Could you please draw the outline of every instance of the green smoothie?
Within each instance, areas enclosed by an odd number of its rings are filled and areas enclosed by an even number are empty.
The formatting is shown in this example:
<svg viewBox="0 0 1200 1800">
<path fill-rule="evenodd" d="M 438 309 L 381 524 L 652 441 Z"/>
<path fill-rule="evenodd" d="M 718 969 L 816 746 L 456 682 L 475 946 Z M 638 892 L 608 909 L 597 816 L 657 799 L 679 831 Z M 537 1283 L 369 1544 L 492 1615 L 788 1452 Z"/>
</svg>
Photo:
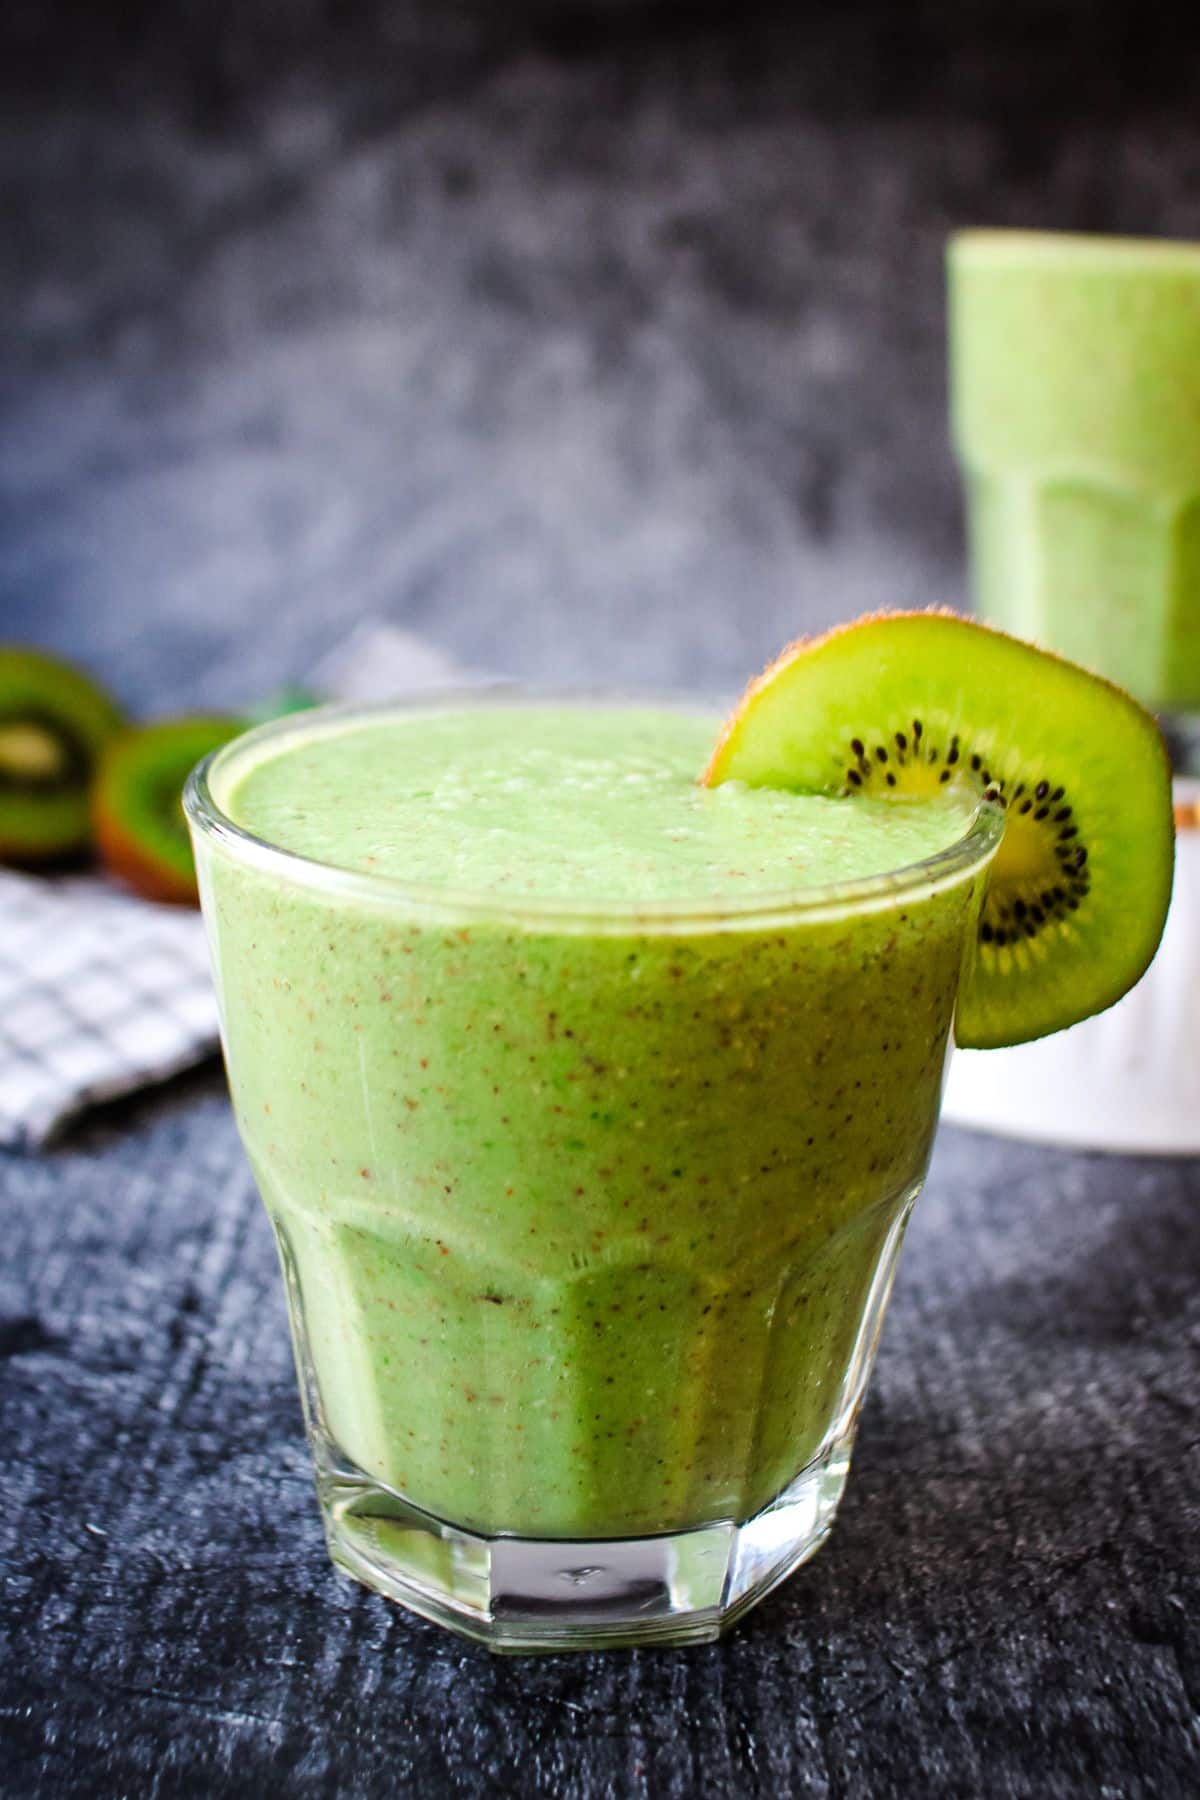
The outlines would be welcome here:
<svg viewBox="0 0 1200 1800">
<path fill-rule="evenodd" d="M 955 437 L 967 485 L 972 564 L 977 602 L 986 619 L 1052 647 L 1119 681 L 1153 708 L 1200 709 L 1200 245 L 1068 235 L 987 231 L 966 233 L 953 242 L 949 258 L 951 381 Z"/>
<path fill-rule="evenodd" d="M 695 781 L 715 738 L 715 720 L 679 711 L 489 702 L 287 722 L 223 752 L 210 778 L 215 802 L 234 824 L 292 855 L 197 842 L 238 1122 L 283 1252 L 315 1428 L 365 1477 L 458 1527 L 535 1538 L 605 1538 L 665 1532 L 754 1515 L 853 1424 L 904 1219 L 927 1164 L 961 964 L 980 906 L 988 846 L 962 853 L 976 800 L 951 788 L 925 802 L 832 799 Z"/>
</svg>

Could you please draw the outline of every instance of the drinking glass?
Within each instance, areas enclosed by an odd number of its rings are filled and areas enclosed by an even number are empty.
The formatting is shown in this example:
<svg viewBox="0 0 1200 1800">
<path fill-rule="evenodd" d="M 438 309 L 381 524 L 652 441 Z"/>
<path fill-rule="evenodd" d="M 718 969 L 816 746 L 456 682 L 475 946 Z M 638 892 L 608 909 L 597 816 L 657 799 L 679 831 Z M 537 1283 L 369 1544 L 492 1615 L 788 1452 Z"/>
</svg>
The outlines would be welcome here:
<svg viewBox="0 0 1200 1800">
<path fill-rule="evenodd" d="M 361 709 L 278 720 L 221 749 L 193 775 L 186 792 L 236 1118 L 278 1245 L 321 1511 L 334 1562 L 372 1588 L 497 1650 L 707 1641 L 816 1550 L 834 1520 L 903 1233 L 932 1147 L 957 990 L 1002 825 L 982 807 L 952 847 L 908 869 L 835 886 L 750 894 L 731 905 L 524 899 L 480 886 L 458 892 L 338 869 L 291 853 L 238 825 L 229 798 L 252 760 L 374 714 Z M 527 695 L 475 692 L 380 709 L 525 706 Z"/>
<path fill-rule="evenodd" d="M 951 241 L 948 262 L 952 427 L 966 485 L 971 563 L 977 606 L 983 617 L 1096 669 L 1126 687 L 1153 710 L 1186 715 L 1200 711 L 1200 244 L 1019 231 L 967 231 Z"/>
</svg>

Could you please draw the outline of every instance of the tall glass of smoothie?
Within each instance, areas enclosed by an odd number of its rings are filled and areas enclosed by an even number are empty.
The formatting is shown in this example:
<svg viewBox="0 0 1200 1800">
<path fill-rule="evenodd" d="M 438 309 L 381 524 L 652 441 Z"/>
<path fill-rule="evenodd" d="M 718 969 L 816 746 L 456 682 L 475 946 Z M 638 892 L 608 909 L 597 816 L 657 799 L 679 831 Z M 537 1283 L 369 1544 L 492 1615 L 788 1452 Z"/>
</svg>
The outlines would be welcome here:
<svg viewBox="0 0 1200 1800">
<path fill-rule="evenodd" d="M 902 1235 L 930 1153 L 956 996 L 1002 826 L 998 810 L 956 785 L 909 805 L 696 781 L 714 739 L 714 717 L 693 707 L 493 694 L 292 717 L 245 735 L 197 772 L 187 798 L 221 1003 L 224 1044 L 238 1124 L 278 1241 L 322 1512 L 334 1561 L 372 1587 L 497 1649 L 555 1648 L 711 1639 L 822 1543 L 837 1507 Z"/>
<path fill-rule="evenodd" d="M 953 431 L 967 489 L 971 563 L 977 606 L 985 618 L 1083 662 L 1127 687 L 1147 705 L 1169 713 L 1200 713 L 1200 244 L 1012 231 L 970 231 L 952 240 L 949 253 L 949 334 Z"/>
</svg>

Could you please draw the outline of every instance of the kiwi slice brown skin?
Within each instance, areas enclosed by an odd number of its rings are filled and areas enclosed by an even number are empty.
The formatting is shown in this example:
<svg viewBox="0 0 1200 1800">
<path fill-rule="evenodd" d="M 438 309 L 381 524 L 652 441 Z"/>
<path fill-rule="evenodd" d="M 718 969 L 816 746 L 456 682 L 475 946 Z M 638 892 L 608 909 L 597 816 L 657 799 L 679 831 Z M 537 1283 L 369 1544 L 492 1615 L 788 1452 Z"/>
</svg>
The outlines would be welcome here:
<svg viewBox="0 0 1200 1800">
<path fill-rule="evenodd" d="M 955 1026 L 958 1043 L 975 1048 L 1000 1047 L 1051 1033 L 1114 1003 L 1140 978 L 1158 946 L 1171 893 L 1174 841 L 1169 759 L 1152 716 L 1120 688 L 1060 657 L 949 611 L 876 614 L 789 647 L 750 688 L 728 723 L 703 778 L 709 784 L 728 779 L 852 797 L 866 793 L 905 800 L 958 784 L 1004 814 L 1005 833 L 991 865 L 978 930 L 964 973 Z"/>
<path fill-rule="evenodd" d="M 77 861 L 87 853 L 91 842 L 90 788 L 104 747 L 124 727 L 124 716 L 114 699 L 75 665 L 25 646 L 0 644 L 0 861 L 21 867 L 47 869 Z"/>
<path fill-rule="evenodd" d="M 107 869 L 128 888 L 147 899 L 175 905 L 197 905 L 198 895 L 194 863 L 182 805 L 182 790 L 189 772 L 203 757 L 238 735 L 246 726 L 241 719 L 209 715 L 157 721 L 125 731 L 108 743 L 99 765 L 92 795 L 92 819 L 96 843 Z"/>
</svg>

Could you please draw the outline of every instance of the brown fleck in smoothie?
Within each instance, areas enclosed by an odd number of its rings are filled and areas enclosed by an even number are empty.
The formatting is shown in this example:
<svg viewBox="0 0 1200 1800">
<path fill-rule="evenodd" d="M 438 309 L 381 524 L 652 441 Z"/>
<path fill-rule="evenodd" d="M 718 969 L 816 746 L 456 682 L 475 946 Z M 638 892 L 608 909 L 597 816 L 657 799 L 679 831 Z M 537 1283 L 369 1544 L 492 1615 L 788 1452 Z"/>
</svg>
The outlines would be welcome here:
<svg viewBox="0 0 1200 1800">
<path fill-rule="evenodd" d="M 904 1220 L 927 1164 L 963 952 L 973 933 L 994 838 L 958 789 L 914 804 L 697 785 L 715 721 L 683 710 L 489 701 L 296 719 L 254 734 L 218 757 L 209 782 L 222 814 L 273 849 L 209 833 L 197 842 L 238 1122 L 284 1255 L 317 1455 L 382 1493 L 471 1538 L 599 1540 L 682 1533 L 755 1519 L 809 1468 L 847 1450 Z M 449 1578 L 434 1555 L 423 1577 L 432 1589 Z"/>
</svg>

